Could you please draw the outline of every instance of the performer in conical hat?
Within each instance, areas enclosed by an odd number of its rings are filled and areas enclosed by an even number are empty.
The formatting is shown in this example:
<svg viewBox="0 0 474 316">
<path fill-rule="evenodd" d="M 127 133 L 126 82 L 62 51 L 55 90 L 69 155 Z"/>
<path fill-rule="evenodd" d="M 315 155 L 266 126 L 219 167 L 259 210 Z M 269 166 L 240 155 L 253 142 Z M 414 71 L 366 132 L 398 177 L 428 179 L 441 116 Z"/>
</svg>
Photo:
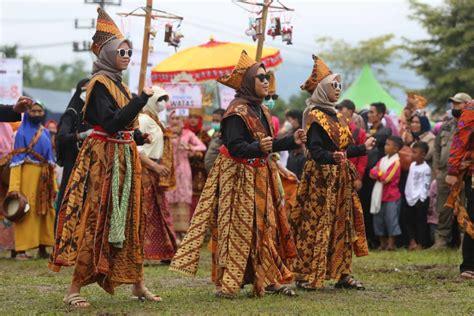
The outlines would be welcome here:
<svg viewBox="0 0 474 316">
<path fill-rule="evenodd" d="M 211 245 L 212 251 L 212 279 L 216 287 L 216 295 L 220 297 L 235 297 L 243 285 L 253 283 L 255 295 L 261 296 L 265 293 L 279 293 L 294 297 L 294 291 L 281 284 L 293 281 L 293 276 L 286 263 L 289 258 L 296 256 L 294 245 L 290 234 L 286 215 L 283 209 L 283 200 L 278 188 L 277 173 L 270 167 L 268 157 L 270 153 L 294 148 L 305 141 L 302 130 L 282 139 L 274 139 L 271 114 L 267 107 L 262 105 L 263 100 L 268 93 L 269 77 L 263 64 L 255 62 L 243 51 L 237 66 L 231 73 L 217 80 L 237 91 L 236 96 L 227 109 L 222 122 L 222 135 L 223 145 L 206 182 L 189 229 L 171 265 L 171 269 L 193 276 L 197 271 L 200 251 L 209 223 L 212 233 Z"/>
<path fill-rule="evenodd" d="M 50 270 L 59 271 L 62 266 L 75 266 L 72 282 L 64 298 L 65 303 L 74 307 L 84 308 L 90 305 L 80 294 L 81 287 L 97 282 L 108 293 L 113 294 L 116 287 L 122 284 L 133 284 L 132 293 L 137 297 L 152 301 L 161 301 L 160 297 L 153 294 L 144 286 L 143 275 L 143 256 L 145 221 L 141 200 L 141 175 L 142 171 L 137 146 L 150 140 L 138 130 L 138 115 L 154 91 L 150 88 L 144 88 L 140 95 L 133 98 L 128 88 L 122 81 L 122 73 L 128 66 L 132 52 L 132 43 L 125 39 L 115 24 L 105 11 L 98 8 L 97 30 L 93 38 L 92 50 L 98 58 L 93 67 L 92 77 L 87 88 L 83 114 L 86 122 L 93 126 L 93 131 L 83 143 L 67 186 L 59 212 L 56 233 L 56 242 L 49 264 Z"/>
<path fill-rule="evenodd" d="M 364 155 L 373 147 L 374 139 L 370 138 L 363 145 L 355 146 L 346 118 L 336 112 L 335 105 L 341 91 L 341 77 L 337 74 L 333 74 L 320 58 L 313 56 L 314 64 L 312 73 L 302 88 L 312 94 L 307 103 L 304 126 L 307 133 L 307 143 L 308 159 L 305 164 L 302 179 L 298 188 L 296 204 L 291 211 L 289 218 L 298 255 L 292 262 L 292 270 L 295 274 L 297 287 L 312 290 L 324 287 L 324 282 L 327 278 L 339 280 L 335 287 L 363 289 L 363 285 L 351 277 L 352 267 L 352 253 L 361 256 L 368 254 L 368 247 L 366 242 L 362 208 L 353 182 L 357 179 L 357 171 L 347 158 Z"/>
</svg>

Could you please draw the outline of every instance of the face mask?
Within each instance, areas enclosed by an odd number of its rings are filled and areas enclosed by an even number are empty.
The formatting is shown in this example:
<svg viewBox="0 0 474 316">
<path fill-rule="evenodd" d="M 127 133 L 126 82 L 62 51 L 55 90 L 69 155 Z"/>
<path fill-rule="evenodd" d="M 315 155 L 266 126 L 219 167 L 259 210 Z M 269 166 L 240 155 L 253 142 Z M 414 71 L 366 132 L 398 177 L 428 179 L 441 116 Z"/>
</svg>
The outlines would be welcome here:
<svg viewBox="0 0 474 316">
<path fill-rule="evenodd" d="M 451 109 L 451 113 L 453 117 L 457 119 L 461 116 L 462 112 L 462 110 L 458 109 Z"/>
<path fill-rule="evenodd" d="M 86 91 L 82 91 L 80 95 L 81 100 L 85 102 L 86 100 Z"/>
<path fill-rule="evenodd" d="M 44 116 L 39 116 L 33 117 L 29 116 L 28 118 L 31 123 L 35 124 L 39 124 L 43 122 Z"/>
<path fill-rule="evenodd" d="M 212 130 L 213 128 L 216 132 L 220 131 L 220 123 L 215 122 L 211 122 L 211 124 Z"/>
<path fill-rule="evenodd" d="M 166 106 L 166 101 L 162 100 L 164 101 L 161 101 L 157 102 L 157 111 L 159 112 L 163 112 L 161 111 L 165 110 Z"/>
<path fill-rule="evenodd" d="M 271 99 L 269 100 L 264 100 L 264 104 L 271 110 L 273 109 L 275 105 L 275 101 Z"/>
</svg>

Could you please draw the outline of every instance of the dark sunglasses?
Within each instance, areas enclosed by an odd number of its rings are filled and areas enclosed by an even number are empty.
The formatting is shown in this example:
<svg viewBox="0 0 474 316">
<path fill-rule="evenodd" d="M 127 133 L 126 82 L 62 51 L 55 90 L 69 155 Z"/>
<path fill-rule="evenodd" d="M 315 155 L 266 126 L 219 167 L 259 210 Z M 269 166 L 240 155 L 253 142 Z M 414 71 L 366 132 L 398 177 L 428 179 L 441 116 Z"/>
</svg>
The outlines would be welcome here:
<svg viewBox="0 0 474 316">
<path fill-rule="evenodd" d="M 157 100 L 157 102 L 166 101 L 166 102 L 169 101 L 169 96 L 167 95 L 162 95 L 164 96 L 160 96 Z"/>
<path fill-rule="evenodd" d="M 269 101 L 271 99 L 275 101 L 277 100 L 279 96 L 276 94 L 272 94 L 274 95 L 267 95 L 265 98 L 266 101 Z"/>
<path fill-rule="evenodd" d="M 268 74 L 258 74 L 260 75 L 256 75 L 255 78 L 259 78 L 257 79 L 261 80 L 259 81 L 263 83 L 265 80 L 269 82 L 270 78 L 270 75 Z"/>
<path fill-rule="evenodd" d="M 332 81 L 331 84 L 332 87 L 337 90 L 341 90 L 342 88 L 342 84 L 340 82 L 336 81 Z"/>
<path fill-rule="evenodd" d="M 123 49 L 117 49 L 117 51 L 120 57 L 125 57 L 126 55 L 130 58 L 132 55 L 132 49 L 125 49 L 121 48 Z"/>
</svg>

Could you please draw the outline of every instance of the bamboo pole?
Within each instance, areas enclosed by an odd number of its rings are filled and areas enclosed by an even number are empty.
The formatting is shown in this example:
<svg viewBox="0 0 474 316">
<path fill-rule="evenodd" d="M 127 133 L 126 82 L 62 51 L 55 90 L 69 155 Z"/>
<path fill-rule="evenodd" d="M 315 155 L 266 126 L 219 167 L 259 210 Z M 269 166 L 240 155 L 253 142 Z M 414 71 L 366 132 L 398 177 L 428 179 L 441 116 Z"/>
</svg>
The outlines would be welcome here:
<svg viewBox="0 0 474 316">
<path fill-rule="evenodd" d="M 141 63 L 139 81 L 138 94 L 140 94 L 144 87 L 146 76 L 147 66 L 148 62 L 149 48 L 150 35 L 151 19 L 152 12 L 153 0 L 147 0 L 145 21 L 144 32 Z"/>
<path fill-rule="evenodd" d="M 256 61 L 260 63 L 263 51 L 264 40 L 265 42 L 266 25 L 269 7 L 273 1 L 271 0 L 265 0 L 262 11 L 262 32 L 259 36 L 258 34 L 258 39 L 256 57 Z"/>
</svg>

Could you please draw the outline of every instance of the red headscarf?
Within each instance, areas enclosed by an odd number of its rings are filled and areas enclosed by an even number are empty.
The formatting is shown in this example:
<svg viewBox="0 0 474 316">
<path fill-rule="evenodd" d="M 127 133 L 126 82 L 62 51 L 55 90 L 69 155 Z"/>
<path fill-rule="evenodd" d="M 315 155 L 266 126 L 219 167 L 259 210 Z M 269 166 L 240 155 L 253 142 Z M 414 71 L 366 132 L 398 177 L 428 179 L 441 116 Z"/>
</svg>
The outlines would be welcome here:
<svg viewBox="0 0 474 316">
<path fill-rule="evenodd" d="M 193 116 L 199 117 L 198 118 L 198 124 L 195 126 L 194 127 L 190 125 L 189 118 L 185 123 L 184 128 L 190 130 L 195 134 L 199 133 L 202 130 L 203 126 L 203 117 L 195 114 Z"/>
</svg>

